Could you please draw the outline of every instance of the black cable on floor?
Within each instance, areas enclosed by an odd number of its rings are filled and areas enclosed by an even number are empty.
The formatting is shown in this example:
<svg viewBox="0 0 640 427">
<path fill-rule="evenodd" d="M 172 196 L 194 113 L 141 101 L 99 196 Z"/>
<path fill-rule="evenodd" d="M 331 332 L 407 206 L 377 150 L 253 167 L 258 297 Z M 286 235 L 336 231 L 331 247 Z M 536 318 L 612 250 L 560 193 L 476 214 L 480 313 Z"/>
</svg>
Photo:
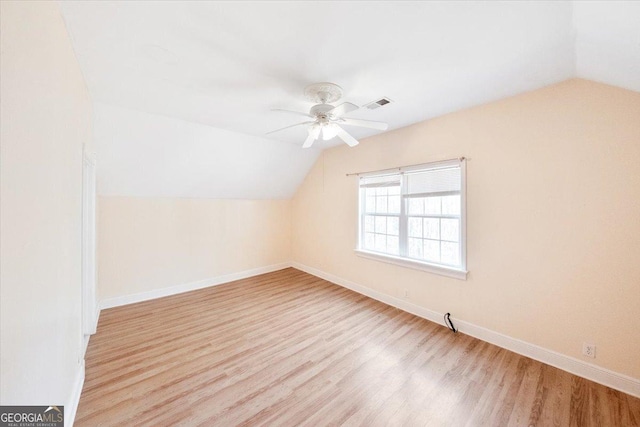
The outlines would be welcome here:
<svg viewBox="0 0 640 427">
<path fill-rule="evenodd" d="M 450 313 L 446 313 L 444 316 L 444 320 L 445 324 L 452 332 L 457 333 L 458 331 L 453 324 L 450 318 Z"/>
</svg>

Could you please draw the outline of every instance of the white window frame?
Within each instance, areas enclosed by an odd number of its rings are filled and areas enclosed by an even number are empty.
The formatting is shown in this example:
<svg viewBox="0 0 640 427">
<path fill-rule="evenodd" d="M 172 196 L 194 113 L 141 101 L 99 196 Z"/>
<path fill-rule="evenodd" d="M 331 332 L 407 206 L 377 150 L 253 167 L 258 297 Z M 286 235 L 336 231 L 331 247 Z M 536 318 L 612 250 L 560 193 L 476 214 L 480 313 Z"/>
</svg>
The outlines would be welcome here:
<svg viewBox="0 0 640 427">
<path fill-rule="evenodd" d="M 441 264 L 437 264 L 406 257 L 401 255 L 397 256 L 364 249 L 363 240 L 364 236 L 363 219 L 364 211 L 363 200 L 359 178 L 357 183 L 358 199 L 358 221 L 356 254 L 364 258 L 380 261 L 462 280 L 466 280 L 467 276 L 466 235 L 466 163 L 465 158 L 421 164 L 396 169 L 392 172 L 388 170 L 359 174 L 359 177 L 388 175 L 393 174 L 401 175 L 401 182 L 400 186 L 401 192 L 400 229 L 399 231 L 401 244 L 400 253 L 404 253 L 406 247 L 402 248 L 402 241 L 407 242 L 407 224 L 408 218 L 407 211 L 407 189 L 405 173 L 440 168 L 450 166 L 459 166 L 461 179 L 460 196 L 461 209 L 460 214 L 460 267 L 452 267 Z"/>
</svg>

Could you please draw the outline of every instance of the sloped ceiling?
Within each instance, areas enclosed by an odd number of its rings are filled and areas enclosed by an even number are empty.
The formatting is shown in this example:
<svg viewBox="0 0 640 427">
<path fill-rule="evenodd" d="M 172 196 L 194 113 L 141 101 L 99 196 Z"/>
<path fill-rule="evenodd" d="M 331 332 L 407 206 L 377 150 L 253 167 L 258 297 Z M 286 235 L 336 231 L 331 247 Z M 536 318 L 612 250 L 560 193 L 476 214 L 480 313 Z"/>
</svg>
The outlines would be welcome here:
<svg viewBox="0 0 640 427">
<path fill-rule="evenodd" d="M 94 134 L 97 151 L 98 190 L 100 195 L 147 197 L 178 197 L 232 199 L 287 199 L 292 197 L 300 183 L 314 163 L 321 150 L 303 150 L 295 144 L 284 143 L 164 116 L 96 103 L 94 107 Z"/>
<path fill-rule="evenodd" d="M 204 173 L 195 177 L 187 163 L 174 170 L 171 161 L 124 174 L 122 165 L 146 150 L 164 116 L 217 129 L 210 134 L 216 157 L 205 143 L 193 146 L 189 157 L 208 160 L 210 169 L 223 168 L 244 155 L 253 157 L 251 142 L 265 149 L 258 157 L 269 164 L 264 170 L 279 172 L 266 188 L 259 187 L 262 198 L 291 196 L 320 151 L 299 149 L 307 133 L 302 127 L 266 136 L 265 132 L 298 122 L 298 117 L 270 111 L 273 107 L 306 111 L 313 104 L 303 99 L 302 90 L 307 84 L 330 80 L 345 88 L 345 100 L 361 105 L 385 95 L 395 102 L 377 110 L 357 110 L 350 117 L 387 121 L 392 129 L 578 76 L 640 91 L 640 3 L 628 2 L 241 2 L 108 2 L 72 2 L 61 2 L 63 14 L 94 102 L 110 105 L 95 116 L 99 158 L 108 164 L 99 169 L 100 192 L 125 195 L 143 193 L 208 197 L 227 197 L 228 189 Z M 254 198 L 256 183 L 231 167 L 227 180 L 244 184 L 231 189 L 235 198 Z M 162 149 L 178 154 L 184 142 L 179 133 L 165 133 Z M 127 111 L 140 111 L 156 117 L 140 129 L 134 119 L 126 119 Z M 126 120 L 130 135 L 126 141 L 113 127 Z M 151 170 L 155 173 L 144 177 L 149 186 L 134 190 L 133 183 Z M 349 129 L 358 139 L 374 134 L 377 130 Z M 159 190 L 166 180 L 173 180 L 171 192 Z M 318 143 L 319 149 L 340 143 L 335 140 Z M 290 146 L 301 152 L 292 154 Z"/>
<path fill-rule="evenodd" d="M 640 92 L 640 1 L 615 2 L 603 1 L 585 2 L 574 2 L 574 23 L 576 34 L 576 76 L 613 85 Z"/>
</svg>

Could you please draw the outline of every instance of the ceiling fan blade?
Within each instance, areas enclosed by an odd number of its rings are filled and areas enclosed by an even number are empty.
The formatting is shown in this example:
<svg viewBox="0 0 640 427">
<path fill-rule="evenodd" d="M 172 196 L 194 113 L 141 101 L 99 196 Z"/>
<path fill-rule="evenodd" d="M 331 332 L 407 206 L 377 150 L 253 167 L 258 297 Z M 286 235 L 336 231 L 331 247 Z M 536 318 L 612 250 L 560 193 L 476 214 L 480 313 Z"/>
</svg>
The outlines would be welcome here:
<svg viewBox="0 0 640 427">
<path fill-rule="evenodd" d="M 351 147 L 353 147 L 359 144 L 359 141 L 357 140 L 338 125 L 335 125 L 337 129 L 336 130 L 336 135 L 341 139 L 348 145 Z"/>
<path fill-rule="evenodd" d="M 315 117 L 307 113 L 290 110 L 275 108 L 274 108 L 270 110 L 273 111 L 285 112 L 290 113 L 307 117 L 314 118 L 316 118 Z"/>
<path fill-rule="evenodd" d="M 320 132 L 320 126 L 316 124 L 315 124 L 309 127 L 309 129 L 308 136 L 303 145 L 302 148 L 309 148 L 318 137 Z"/>
<path fill-rule="evenodd" d="M 315 139 L 310 133 L 302 146 L 302 148 L 310 148 L 313 143 L 315 140 Z"/>
<path fill-rule="evenodd" d="M 303 122 L 295 124 L 288 126 L 275 130 L 265 133 L 265 135 L 268 135 L 274 133 L 279 132 L 286 129 L 292 128 L 298 126 L 310 124 L 315 123 L 314 121 L 306 121 L 308 122 Z"/>
<path fill-rule="evenodd" d="M 375 129 L 382 130 L 388 130 L 388 123 L 374 121 L 357 119 L 346 118 L 342 118 L 338 120 L 340 123 L 345 125 L 356 126 Z"/>
<path fill-rule="evenodd" d="M 355 110 L 359 109 L 359 107 L 353 103 L 345 102 L 335 107 L 327 112 L 327 113 L 337 117 Z"/>
</svg>

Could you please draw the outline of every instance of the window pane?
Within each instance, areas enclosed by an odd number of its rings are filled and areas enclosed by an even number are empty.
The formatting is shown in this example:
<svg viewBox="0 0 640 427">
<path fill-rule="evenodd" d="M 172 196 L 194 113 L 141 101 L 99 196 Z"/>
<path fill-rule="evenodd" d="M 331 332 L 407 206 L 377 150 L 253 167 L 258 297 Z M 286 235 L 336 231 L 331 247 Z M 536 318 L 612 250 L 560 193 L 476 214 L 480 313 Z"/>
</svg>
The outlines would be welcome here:
<svg viewBox="0 0 640 427">
<path fill-rule="evenodd" d="M 408 256 L 414 258 L 423 258 L 423 246 L 422 239 L 410 238 L 408 240 Z"/>
<path fill-rule="evenodd" d="M 425 238 L 434 239 L 440 239 L 440 218 L 423 218 L 424 236 Z"/>
<path fill-rule="evenodd" d="M 458 242 L 459 240 L 459 219 L 444 219 L 444 217 L 441 221 L 441 239 L 449 241 Z"/>
<path fill-rule="evenodd" d="M 425 208 L 425 212 L 426 214 L 435 215 L 440 215 L 441 213 L 441 197 L 428 197 L 427 199 L 426 197 Z"/>
<path fill-rule="evenodd" d="M 387 213 L 387 197 L 385 196 L 377 196 L 376 199 L 376 212 L 379 213 Z"/>
<path fill-rule="evenodd" d="M 442 258 L 441 262 L 446 264 L 455 265 L 460 265 L 459 250 L 459 243 L 442 242 Z"/>
<path fill-rule="evenodd" d="M 391 254 L 398 254 L 399 252 L 399 238 L 394 236 L 387 236 L 387 247 L 386 251 Z"/>
<path fill-rule="evenodd" d="M 375 235 L 372 233 L 365 233 L 364 246 L 368 249 L 374 249 L 375 245 Z"/>
<path fill-rule="evenodd" d="M 422 218 L 409 217 L 408 222 L 408 236 L 411 237 L 416 237 L 421 238 L 422 236 Z"/>
<path fill-rule="evenodd" d="M 383 195 L 387 195 L 387 187 L 376 187 L 376 195 L 379 196 Z"/>
<path fill-rule="evenodd" d="M 382 216 L 379 216 L 375 217 L 375 232 L 385 234 L 386 232 L 386 219 L 387 217 Z"/>
<path fill-rule="evenodd" d="M 389 196 L 390 195 L 399 195 L 400 193 L 400 186 L 393 186 L 391 187 L 387 187 Z"/>
<path fill-rule="evenodd" d="M 422 215 L 424 212 L 424 199 L 422 198 L 409 198 L 408 209 L 408 213 L 414 215 Z"/>
<path fill-rule="evenodd" d="M 390 235 L 398 236 L 399 234 L 399 218 L 395 217 L 387 217 L 387 234 Z"/>
<path fill-rule="evenodd" d="M 368 197 L 372 197 L 376 195 L 376 188 L 366 188 L 366 196 Z"/>
<path fill-rule="evenodd" d="M 375 212 L 376 204 L 375 206 L 376 199 L 375 197 L 371 197 L 367 196 L 365 202 L 365 212 L 368 213 L 375 213 Z"/>
<path fill-rule="evenodd" d="M 364 221 L 364 226 L 365 232 L 374 232 L 375 230 L 375 217 L 370 215 L 366 215 Z"/>
<path fill-rule="evenodd" d="M 436 262 L 440 262 L 440 242 L 436 240 L 424 240 L 424 258 L 429 261 Z"/>
<path fill-rule="evenodd" d="M 382 234 L 375 234 L 375 250 L 381 252 L 385 252 L 386 248 L 386 236 Z"/>
<path fill-rule="evenodd" d="M 399 195 L 395 196 L 389 196 L 388 199 L 388 211 L 389 213 L 400 214 L 400 201 L 401 199 Z"/>
<path fill-rule="evenodd" d="M 446 215 L 460 215 L 460 195 L 454 195 L 442 197 L 442 213 Z"/>
</svg>

